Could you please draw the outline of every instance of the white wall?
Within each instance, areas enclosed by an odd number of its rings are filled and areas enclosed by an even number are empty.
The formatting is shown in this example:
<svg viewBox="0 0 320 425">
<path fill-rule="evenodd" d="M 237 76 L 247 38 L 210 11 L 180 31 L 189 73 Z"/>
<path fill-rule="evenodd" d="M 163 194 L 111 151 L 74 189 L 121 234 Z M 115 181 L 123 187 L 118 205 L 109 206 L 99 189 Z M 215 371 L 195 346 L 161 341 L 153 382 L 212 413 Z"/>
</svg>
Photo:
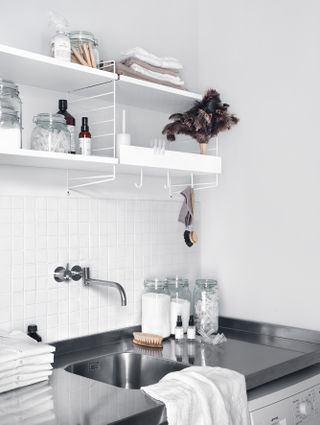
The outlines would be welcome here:
<svg viewBox="0 0 320 425">
<path fill-rule="evenodd" d="M 221 92 L 223 100 L 231 104 L 231 111 L 238 113 L 241 120 L 237 127 L 220 138 L 223 161 L 223 173 L 219 189 L 202 193 L 202 227 L 207 230 L 202 235 L 202 265 L 204 274 L 217 276 L 222 291 L 222 313 L 228 316 L 286 324 L 320 330 L 319 302 L 320 298 L 319 269 L 320 245 L 320 199 L 319 194 L 320 172 L 319 117 L 320 33 L 319 20 L 320 6 L 318 1 L 281 0 L 272 2 L 267 0 L 242 0 L 232 1 L 202 0 L 199 9 L 199 78 L 203 89 L 211 86 Z"/>
<path fill-rule="evenodd" d="M 93 0 L 89 2 L 85 0 L 58 0 L 54 2 L 47 0 L 40 1 L 36 0 L 16 0 L 11 2 L 7 2 L 2 9 L 0 17 L 0 43 L 44 54 L 49 54 L 50 39 L 54 31 L 48 27 L 48 11 L 52 10 L 65 16 L 70 25 L 70 30 L 85 30 L 92 31 L 96 36 L 99 42 L 102 59 L 118 59 L 121 51 L 137 46 L 141 46 L 160 56 L 177 56 L 185 67 L 185 77 L 190 87 L 195 86 L 197 79 L 197 67 L 195 59 L 197 47 L 197 26 L 196 15 L 197 11 L 193 0 L 163 0 L 159 2 L 151 2 L 147 0 L 119 0 L 115 1 L 107 0 Z"/>
</svg>

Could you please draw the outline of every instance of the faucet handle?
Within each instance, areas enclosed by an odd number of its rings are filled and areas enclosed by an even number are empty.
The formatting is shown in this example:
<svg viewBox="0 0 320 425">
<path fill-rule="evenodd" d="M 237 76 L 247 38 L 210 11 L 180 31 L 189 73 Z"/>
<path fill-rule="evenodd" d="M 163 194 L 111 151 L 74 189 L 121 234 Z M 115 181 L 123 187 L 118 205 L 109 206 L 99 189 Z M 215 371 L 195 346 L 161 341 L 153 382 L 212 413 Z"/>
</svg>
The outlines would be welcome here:
<svg viewBox="0 0 320 425">
<path fill-rule="evenodd" d="M 74 266 L 73 266 L 71 270 L 71 279 L 75 281 L 79 281 L 83 276 L 84 278 L 84 269 L 83 269 L 78 265 Z"/>
</svg>

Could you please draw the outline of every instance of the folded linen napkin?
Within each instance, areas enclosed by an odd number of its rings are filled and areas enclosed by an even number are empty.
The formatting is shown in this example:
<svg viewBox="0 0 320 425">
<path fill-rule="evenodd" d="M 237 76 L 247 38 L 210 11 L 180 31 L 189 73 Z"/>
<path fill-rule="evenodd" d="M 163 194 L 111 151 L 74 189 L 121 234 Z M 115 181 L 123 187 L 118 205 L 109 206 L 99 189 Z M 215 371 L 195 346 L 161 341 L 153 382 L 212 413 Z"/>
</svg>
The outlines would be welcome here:
<svg viewBox="0 0 320 425">
<path fill-rule="evenodd" d="M 152 65 L 164 68 L 178 69 L 178 70 L 183 68 L 180 62 L 176 58 L 170 57 L 159 57 L 151 53 L 140 47 L 136 47 L 124 52 L 121 54 L 123 58 L 135 57 Z"/>
<path fill-rule="evenodd" d="M 52 353 L 47 353 L 49 354 L 44 354 L 32 356 L 21 358 L 14 360 L 0 363 L 0 375 L 1 377 L 1 372 L 11 370 L 18 367 L 23 366 L 38 366 L 49 365 L 53 363 L 54 361 L 54 354 Z"/>
<path fill-rule="evenodd" d="M 181 76 L 174 76 L 167 74 L 155 72 L 147 69 L 139 65 L 135 64 L 134 64 L 129 67 L 131 68 L 135 71 L 145 76 L 147 76 L 158 80 L 162 82 L 163 81 L 171 83 L 179 86 L 183 86 L 184 85 L 184 81 L 179 77 Z"/>
<path fill-rule="evenodd" d="M 124 58 L 123 62 L 126 66 L 130 67 L 133 65 L 138 65 L 144 68 L 157 73 L 164 74 L 168 74 L 174 76 L 179 76 L 180 73 L 179 70 L 170 68 L 164 68 L 155 66 L 148 63 L 137 58 L 133 57 L 130 57 L 125 59 Z"/>
<path fill-rule="evenodd" d="M 162 81 L 142 74 L 133 70 L 132 68 L 127 66 L 120 62 L 116 62 L 116 71 L 119 75 L 123 75 L 147 81 L 154 83 L 163 85 L 184 90 L 186 90 L 185 87 L 176 85 L 166 81 Z"/>
<path fill-rule="evenodd" d="M 150 396 L 165 403 L 167 411 L 167 419 L 169 425 L 250 425 L 247 403 L 247 398 L 245 380 L 244 376 L 234 371 L 217 367 L 207 367 L 193 366 L 180 371 L 170 373 L 161 379 L 159 383 L 146 387 L 141 388 Z"/>
</svg>

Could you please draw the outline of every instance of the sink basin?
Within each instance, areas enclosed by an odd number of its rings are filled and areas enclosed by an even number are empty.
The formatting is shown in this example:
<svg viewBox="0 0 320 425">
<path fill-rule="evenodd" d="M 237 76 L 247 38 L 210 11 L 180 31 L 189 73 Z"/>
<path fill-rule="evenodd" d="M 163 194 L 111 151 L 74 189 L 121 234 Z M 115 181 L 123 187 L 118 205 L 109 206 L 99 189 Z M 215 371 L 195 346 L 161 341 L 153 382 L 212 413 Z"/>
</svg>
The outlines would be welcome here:
<svg viewBox="0 0 320 425">
<path fill-rule="evenodd" d="M 112 354 L 69 365 L 66 369 L 69 372 L 99 381 L 115 386 L 128 389 L 138 389 L 141 387 L 156 383 L 164 376 L 168 373 L 183 369 L 187 366 L 171 361 L 169 361 L 141 354 L 128 352 Z"/>
</svg>

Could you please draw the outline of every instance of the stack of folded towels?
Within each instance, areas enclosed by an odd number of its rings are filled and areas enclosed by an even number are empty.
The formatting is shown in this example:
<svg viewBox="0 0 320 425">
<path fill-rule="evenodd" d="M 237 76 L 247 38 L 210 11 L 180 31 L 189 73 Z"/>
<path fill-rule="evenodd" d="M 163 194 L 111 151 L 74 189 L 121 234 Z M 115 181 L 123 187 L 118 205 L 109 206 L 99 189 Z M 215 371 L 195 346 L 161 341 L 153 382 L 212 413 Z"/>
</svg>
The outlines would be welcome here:
<svg viewBox="0 0 320 425">
<path fill-rule="evenodd" d="M 44 382 L 17 390 L 13 397 L 12 393 L 7 393 L 0 395 L 0 425 L 11 425 L 15 424 L 32 425 L 56 424 L 56 417 L 54 411 L 54 404 L 52 388 L 48 382 Z"/>
<path fill-rule="evenodd" d="M 184 89 L 184 82 L 180 74 L 183 67 L 179 61 L 175 58 L 169 57 L 158 57 L 139 47 L 137 47 L 127 51 L 122 54 L 123 59 L 116 64 L 116 72 L 121 75 L 124 75 L 172 87 L 177 88 Z"/>
<path fill-rule="evenodd" d="M 55 347 L 42 343 L 36 341 L 20 331 L 15 331 L 9 332 L 0 331 L 0 393 L 32 384 L 47 380 L 52 373 L 52 364 L 54 360 L 54 355 Z"/>
</svg>

